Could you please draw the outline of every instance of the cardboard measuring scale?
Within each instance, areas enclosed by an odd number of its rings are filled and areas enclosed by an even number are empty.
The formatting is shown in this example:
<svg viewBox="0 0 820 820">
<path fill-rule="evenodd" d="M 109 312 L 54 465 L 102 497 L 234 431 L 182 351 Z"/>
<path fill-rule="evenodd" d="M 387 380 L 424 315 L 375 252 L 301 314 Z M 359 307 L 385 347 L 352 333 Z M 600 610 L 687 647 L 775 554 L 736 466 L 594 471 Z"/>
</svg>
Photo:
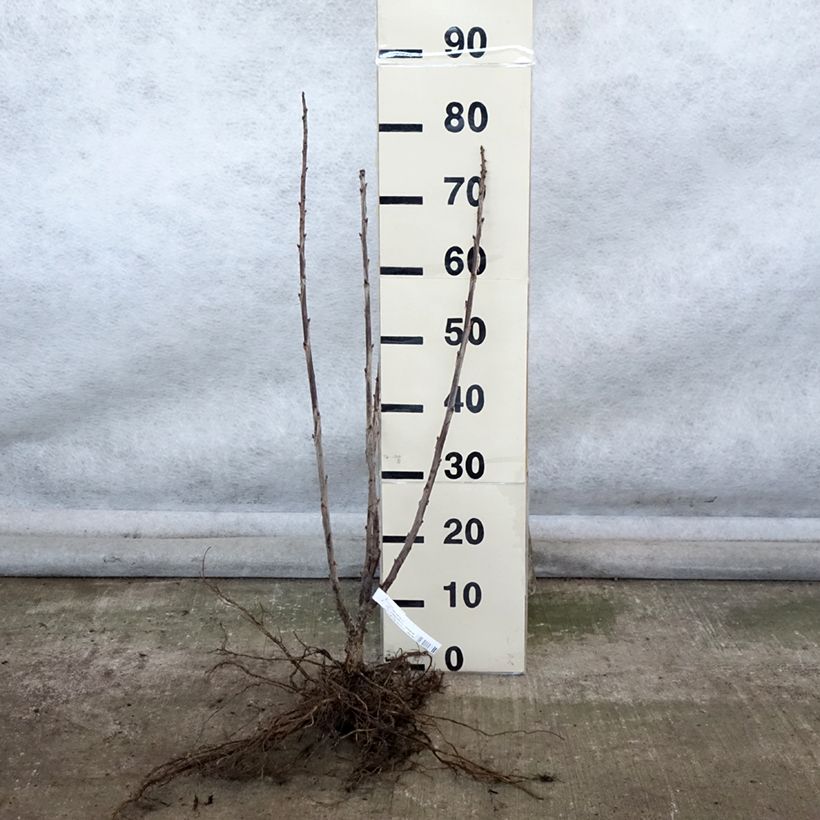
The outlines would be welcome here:
<svg viewBox="0 0 820 820">
<path fill-rule="evenodd" d="M 445 410 L 462 326 L 476 216 L 480 146 L 485 146 L 488 168 L 484 226 L 470 337 L 451 425 L 431 500 L 415 545 L 389 594 L 401 612 L 384 617 L 384 653 L 417 649 L 419 640 L 442 644 L 432 657 L 435 666 L 454 671 L 521 673 L 525 665 L 527 561 L 527 338 L 532 35 L 532 0 L 454 0 L 445 4 L 431 0 L 379 0 L 378 62 L 380 289 L 382 396 L 382 485 L 383 575 L 389 570 L 411 526 Z M 408 618 L 424 638 L 411 637 L 401 617 Z"/>
</svg>

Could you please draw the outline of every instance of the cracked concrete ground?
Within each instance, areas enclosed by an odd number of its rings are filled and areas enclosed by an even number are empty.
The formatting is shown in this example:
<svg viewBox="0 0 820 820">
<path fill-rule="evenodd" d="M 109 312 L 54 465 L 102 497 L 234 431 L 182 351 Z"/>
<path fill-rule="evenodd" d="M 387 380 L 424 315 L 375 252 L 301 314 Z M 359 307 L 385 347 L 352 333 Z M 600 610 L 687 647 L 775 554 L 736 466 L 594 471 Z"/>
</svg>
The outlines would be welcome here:
<svg viewBox="0 0 820 820">
<path fill-rule="evenodd" d="M 416 771 L 380 779 L 349 795 L 323 769 L 302 771 L 285 785 L 262 780 L 244 784 L 189 778 L 162 789 L 151 819 L 242 820 L 254 818 L 618 818 L 819 820 L 820 816 L 820 583 L 601 582 L 541 580 L 530 604 L 528 675 L 518 678 L 450 676 L 449 690 L 435 702 L 435 712 L 491 730 L 545 728 L 558 733 L 479 738 L 455 726 L 452 735 L 471 754 L 504 767 L 555 775 L 555 783 L 538 784 L 541 802 L 510 788 L 481 786 L 439 771 Z M 105 818 L 151 766 L 202 741 L 223 738 L 227 727 L 252 720 L 266 704 L 255 691 L 233 702 L 219 699 L 232 690 L 227 681 L 203 676 L 226 628 L 235 647 L 260 648 L 260 640 L 197 581 L 3 579 L 0 590 L 0 818 L 26 820 Z M 245 602 L 264 601 L 273 608 L 278 625 L 313 642 L 339 645 L 333 609 L 322 582 L 231 580 L 222 585 L 229 594 Z"/>
</svg>

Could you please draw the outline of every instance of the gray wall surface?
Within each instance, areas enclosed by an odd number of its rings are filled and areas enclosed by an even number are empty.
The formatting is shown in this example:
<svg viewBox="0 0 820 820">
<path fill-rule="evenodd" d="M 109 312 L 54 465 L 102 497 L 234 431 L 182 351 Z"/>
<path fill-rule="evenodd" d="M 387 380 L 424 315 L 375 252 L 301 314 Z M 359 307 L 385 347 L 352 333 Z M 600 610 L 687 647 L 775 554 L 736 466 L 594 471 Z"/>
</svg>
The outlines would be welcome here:
<svg viewBox="0 0 820 820">
<path fill-rule="evenodd" d="M 0 9 L 0 508 L 0 532 L 31 530 L 24 517 L 50 511 L 52 525 L 70 510 L 305 513 L 315 511 L 316 488 L 297 301 L 296 233 L 300 136 L 299 91 L 306 90 L 312 117 L 308 253 L 314 336 L 334 507 L 353 514 L 364 506 L 361 297 L 357 237 L 357 169 L 366 166 L 375 182 L 375 4 L 328 1 L 5 0 Z M 536 516 L 820 516 L 820 48 L 820 5 L 810 0 L 536 0 L 532 242 L 530 437 L 531 512 Z"/>
</svg>

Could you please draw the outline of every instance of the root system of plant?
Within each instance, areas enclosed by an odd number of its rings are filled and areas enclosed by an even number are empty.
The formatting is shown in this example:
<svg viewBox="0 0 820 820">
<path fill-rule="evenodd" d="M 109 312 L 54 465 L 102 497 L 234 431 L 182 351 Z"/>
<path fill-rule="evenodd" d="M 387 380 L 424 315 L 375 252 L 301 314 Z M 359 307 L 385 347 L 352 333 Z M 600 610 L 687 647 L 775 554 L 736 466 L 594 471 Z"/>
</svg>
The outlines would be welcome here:
<svg viewBox="0 0 820 820">
<path fill-rule="evenodd" d="M 313 431 L 328 575 L 338 616 L 346 636 L 344 653 L 338 658 L 325 648 L 308 645 L 297 638 L 290 645 L 272 625 L 263 608 L 253 610 L 225 594 L 203 571 L 203 581 L 216 597 L 265 637 L 268 654 L 251 654 L 230 650 L 226 640 L 218 651 L 219 661 L 211 671 L 230 669 L 240 675 L 244 689 L 260 688 L 285 705 L 265 710 L 255 727 L 226 741 L 186 752 L 155 767 L 112 815 L 120 819 L 151 805 L 154 791 L 186 773 L 233 779 L 286 778 L 295 761 L 304 759 L 320 749 L 342 750 L 349 763 L 344 784 L 350 790 L 378 773 L 400 770 L 421 755 L 427 754 L 429 762 L 482 782 L 514 786 L 537 798 L 529 782 L 552 780 L 548 776 L 506 772 L 470 758 L 443 737 L 442 724 L 454 724 L 488 736 L 479 728 L 428 712 L 428 701 L 444 687 L 443 673 L 432 668 L 426 652 L 405 652 L 376 663 L 365 658 L 365 636 L 376 609 L 372 596 L 377 587 L 388 592 L 411 551 L 428 506 L 455 407 L 455 398 L 470 335 L 464 334 L 456 354 L 448 402 L 416 513 L 398 556 L 380 580 L 378 576 L 382 556 L 378 472 L 380 425 L 380 372 L 375 372 L 368 244 L 367 184 L 364 170 L 359 172 L 361 227 L 360 233 L 364 297 L 366 424 L 365 447 L 368 476 L 368 499 L 364 555 L 357 606 L 349 607 L 342 596 L 332 532 L 318 395 L 311 343 L 307 293 L 306 235 L 308 151 L 308 108 L 302 94 L 302 139 L 298 242 L 299 294 L 304 349 L 313 421 Z M 487 163 L 483 147 L 480 156 L 480 183 L 476 221 L 462 327 L 470 327 L 477 279 L 487 186 Z"/>
</svg>

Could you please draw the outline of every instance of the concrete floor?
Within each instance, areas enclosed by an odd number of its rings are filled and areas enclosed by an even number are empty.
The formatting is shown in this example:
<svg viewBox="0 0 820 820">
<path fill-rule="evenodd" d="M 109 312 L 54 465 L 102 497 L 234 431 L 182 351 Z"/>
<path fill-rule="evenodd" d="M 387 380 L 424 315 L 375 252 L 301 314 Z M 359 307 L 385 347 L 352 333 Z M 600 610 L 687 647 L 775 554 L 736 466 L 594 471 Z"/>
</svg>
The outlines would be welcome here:
<svg viewBox="0 0 820 820">
<path fill-rule="evenodd" d="M 510 789 L 457 780 L 444 772 L 417 771 L 381 779 L 349 796 L 322 771 L 305 771 L 283 786 L 268 782 L 240 784 L 190 778 L 160 790 L 155 819 L 249 820 L 253 818 L 618 818 L 819 820 L 820 816 L 820 584 L 751 583 L 541 581 L 530 605 L 529 674 L 517 679 L 451 675 L 449 690 L 435 703 L 435 711 L 492 730 L 544 727 L 560 733 L 478 739 L 459 729 L 451 734 L 472 754 L 505 767 L 556 775 L 556 783 L 539 785 L 542 802 Z M 0 588 L 0 819 L 34 820 L 105 818 L 151 766 L 258 714 L 258 694 L 229 705 L 214 717 L 218 697 L 229 691 L 228 682 L 203 679 L 225 624 L 236 647 L 260 647 L 259 640 L 196 581 L 146 581 L 5 579 Z M 262 600 L 273 606 L 282 630 L 296 629 L 309 641 L 338 643 L 332 607 L 321 582 L 226 581 L 225 590 L 244 601 Z"/>
</svg>

